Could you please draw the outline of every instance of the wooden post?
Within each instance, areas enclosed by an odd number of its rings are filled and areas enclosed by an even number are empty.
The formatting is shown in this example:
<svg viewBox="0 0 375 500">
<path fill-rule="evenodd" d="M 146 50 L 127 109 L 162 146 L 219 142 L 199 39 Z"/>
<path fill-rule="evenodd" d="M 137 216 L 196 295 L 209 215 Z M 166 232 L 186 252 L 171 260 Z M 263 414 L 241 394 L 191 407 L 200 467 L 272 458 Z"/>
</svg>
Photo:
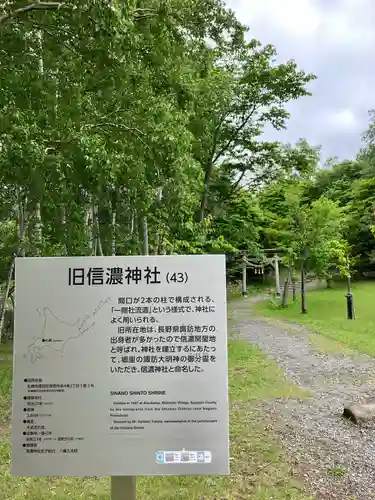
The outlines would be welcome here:
<svg viewBox="0 0 375 500">
<path fill-rule="evenodd" d="M 277 254 L 276 253 L 274 257 L 275 261 L 275 278 L 276 296 L 280 296 L 280 283 L 279 264 L 279 258 Z"/>
<path fill-rule="evenodd" d="M 242 296 L 246 296 L 247 294 L 247 265 L 246 254 L 244 253 L 242 261 Z"/>
<path fill-rule="evenodd" d="M 110 500 L 136 500 L 136 476 L 111 476 L 111 495 Z"/>
</svg>

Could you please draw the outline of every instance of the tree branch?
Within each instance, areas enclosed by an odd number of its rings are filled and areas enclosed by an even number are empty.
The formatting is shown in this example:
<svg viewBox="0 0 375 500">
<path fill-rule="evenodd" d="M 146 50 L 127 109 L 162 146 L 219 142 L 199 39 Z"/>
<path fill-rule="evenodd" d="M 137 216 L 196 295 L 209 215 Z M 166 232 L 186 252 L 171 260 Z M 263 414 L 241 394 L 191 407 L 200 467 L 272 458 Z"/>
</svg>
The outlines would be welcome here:
<svg viewBox="0 0 375 500">
<path fill-rule="evenodd" d="M 62 45 L 77 56 L 82 58 L 82 54 L 81 54 L 74 49 L 70 44 L 66 43 L 60 39 L 53 33 L 48 30 L 44 25 L 41 24 L 39 25 L 40 29 L 41 29 L 55 40 L 60 44 Z"/>
<path fill-rule="evenodd" d="M 0 16 L 0 25 L 9 20 L 31 11 L 36 10 L 56 10 L 66 6 L 66 3 L 53 1 L 47 2 L 37 1 L 33 3 L 25 6 L 4 14 Z"/>
<path fill-rule="evenodd" d="M 213 167 L 214 162 L 213 159 L 216 149 L 221 127 L 227 117 L 229 113 L 225 111 L 220 118 L 215 130 L 213 137 L 212 143 L 212 147 L 208 158 L 205 165 L 205 174 L 203 186 L 203 190 L 201 194 L 201 197 L 199 213 L 199 220 L 202 221 L 204 220 L 206 207 L 207 203 L 209 183 L 210 183 Z"/>
<path fill-rule="evenodd" d="M 242 122 L 235 130 L 231 137 L 230 138 L 227 142 L 215 156 L 212 162 L 214 164 L 230 146 L 234 140 L 235 140 L 239 133 L 247 124 L 250 119 L 253 115 L 256 109 L 257 104 L 254 104 L 251 109 L 247 116 Z"/>
<path fill-rule="evenodd" d="M 150 147 L 140 136 L 146 136 L 146 134 L 134 127 L 130 127 L 126 125 L 122 124 L 118 124 L 111 122 L 100 122 L 96 124 L 88 124 L 83 127 L 84 129 L 87 128 L 92 129 L 97 128 L 103 131 L 103 132 L 107 132 L 102 127 L 108 126 L 125 130 L 133 134 L 150 152 L 152 151 Z"/>
<path fill-rule="evenodd" d="M 228 116 L 230 114 L 228 112 L 224 113 L 223 113 L 219 120 L 219 122 L 216 128 L 214 133 L 212 147 L 210 156 L 209 161 L 213 162 L 214 164 L 215 160 L 213 160 L 216 149 L 217 144 L 219 137 L 221 127 Z"/>
<path fill-rule="evenodd" d="M 110 126 L 116 128 L 121 128 L 128 131 L 135 132 L 136 132 L 141 135 L 145 136 L 146 134 L 143 133 L 143 132 L 136 128 L 127 126 L 128 125 L 123 124 L 119 124 L 111 122 L 103 122 L 103 121 L 96 124 L 88 124 L 83 127 L 86 128 L 93 128 L 105 126 Z"/>
<path fill-rule="evenodd" d="M 152 17 L 157 14 L 155 9 L 147 8 L 137 8 L 133 13 L 134 19 L 136 20 L 140 20 Z"/>
<path fill-rule="evenodd" d="M 106 115 L 102 116 L 101 119 L 104 120 L 113 115 L 117 113 L 121 113 L 126 110 L 125 108 L 117 107 L 114 109 Z"/>
<path fill-rule="evenodd" d="M 243 170 L 241 174 L 237 180 L 232 186 L 230 191 L 229 196 L 232 196 L 235 192 L 239 186 L 245 175 L 247 171 L 245 170 Z"/>
<path fill-rule="evenodd" d="M 52 29 L 58 32 L 58 33 L 62 33 L 66 35 L 70 35 L 72 37 L 77 37 L 77 34 L 69 30 L 65 27 L 62 28 L 62 27 L 49 24 L 34 22 L 33 21 L 32 25 L 38 28 L 45 28 Z"/>
</svg>

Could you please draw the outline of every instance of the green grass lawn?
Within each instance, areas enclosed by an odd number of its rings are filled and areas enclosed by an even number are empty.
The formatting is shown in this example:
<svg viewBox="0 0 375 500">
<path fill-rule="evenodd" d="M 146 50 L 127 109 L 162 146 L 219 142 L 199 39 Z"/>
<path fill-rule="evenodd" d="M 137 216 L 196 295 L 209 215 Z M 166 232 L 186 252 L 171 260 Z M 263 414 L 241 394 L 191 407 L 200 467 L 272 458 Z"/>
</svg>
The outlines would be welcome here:
<svg viewBox="0 0 375 500">
<path fill-rule="evenodd" d="M 299 390 L 287 381 L 274 363 L 265 359 L 262 353 L 248 344 L 240 341 L 231 341 L 229 345 L 229 373 L 231 404 L 230 414 L 231 436 L 231 475 L 227 477 L 210 476 L 142 478 L 137 478 L 137 500 L 212 500 L 216 499 L 277 500 L 305 500 L 309 498 L 303 492 L 301 484 L 295 480 L 291 468 L 287 463 L 281 449 L 270 437 L 265 418 L 257 407 L 260 400 L 277 397 L 303 397 Z M 0 353 L 0 403 L 0 500 L 109 500 L 109 478 L 11 478 L 10 473 L 10 435 L 9 431 L 11 376 L 11 366 L 10 349 L 2 347 Z"/>
<path fill-rule="evenodd" d="M 268 300 L 254 305 L 254 311 L 263 316 L 289 322 L 297 323 L 306 327 L 312 332 L 320 334 L 331 341 L 337 342 L 343 347 L 369 354 L 375 356 L 375 282 L 362 282 L 353 285 L 352 290 L 356 315 L 356 320 L 348 320 L 346 306 L 346 288 L 341 286 L 331 289 L 315 290 L 307 293 L 307 314 L 301 314 L 299 300 L 295 303 L 289 302 L 289 307 L 285 309 L 278 308 Z"/>
</svg>

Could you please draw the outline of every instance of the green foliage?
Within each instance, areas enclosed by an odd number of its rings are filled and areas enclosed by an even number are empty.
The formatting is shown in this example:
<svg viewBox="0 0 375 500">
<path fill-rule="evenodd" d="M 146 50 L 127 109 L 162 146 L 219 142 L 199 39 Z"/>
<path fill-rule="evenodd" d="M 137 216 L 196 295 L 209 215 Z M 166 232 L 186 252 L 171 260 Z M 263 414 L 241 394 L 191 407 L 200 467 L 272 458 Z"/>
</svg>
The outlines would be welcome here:
<svg viewBox="0 0 375 500">
<path fill-rule="evenodd" d="M 321 195 L 334 201 L 341 207 L 344 220 L 343 233 L 348 243 L 352 257 L 358 271 L 362 273 L 375 270 L 375 240 L 372 233 L 375 215 L 374 209 L 375 205 L 375 140 L 374 127 L 375 113 L 373 109 L 369 111 L 370 123 L 368 129 L 363 135 L 365 145 L 360 151 L 356 161 L 330 162 L 327 169 L 317 172 L 305 193 L 309 199 L 318 199 Z"/>
<path fill-rule="evenodd" d="M 273 64 L 276 53 L 274 46 L 268 45 L 262 46 L 257 40 L 242 43 L 236 50 L 224 51 L 217 54 L 215 67 L 198 86 L 198 96 L 194 115 L 191 121 L 191 130 L 194 136 L 194 151 L 196 160 L 201 164 L 204 175 L 204 180 L 199 215 L 200 221 L 204 218 L 210 202 L 210 187 L 215 170 L 224 160 L 228 174 L 237 177 L 234 183 L 235 188 L 245 176 L 251 174 L 254 182 L 271 178 L 284 169 L 292 168 L 288 156 L 279 144 L 260 140 L 266 124 L 278 130 L 285 128 L 289 114 L 286 109 L 286 103 L 309 94 L 305 86 L 314 79 L 314 75 L 304 73 L 298 69 L 294 61 L 278 65 Z"/>
<path fill-rule="evenodd" d="M 342 275 L 346 275 L 347 271 L 346 263 L 349 249 L 346 240 L 344 239 L 343 232 L 345 225 L 345 219 L 339 206 L 334 202 L 328 198 L 322 197 L 312 203 L 308 215 L 308 228 L 307 247 L 309 250 L 309 260 L 311 268 L 319 275 L 327 278 L 333 275 L 332 268 L 336 268 Z"/>
<path fill-rule="evenodd" d="M 356 161 L 328 162 L 325 169 L 318 169 L 320 149 L 301 139 L 294 145 L 267 141 L 262 137 L 265 126 L 280 130 L 288 125 L 287 103 L 309 95 L 308 85 L 315 77 L 300 70 L 292 60 L 282 64 L 275 64 L 276 48 L 245 37 L 248 30 L 220 0 L 170 0 L 142 2 L 70 1 L 47 8 L 10 0 L 0 8 L 0 44 L 1 66 L 0 179 L 2 187 L 0 198 L 0 271 L 4 280 L 15 252 L 28 255 L 88 255 L 95 253 L 137 254 L 143 251 L 143 224 L 147 217 L 149 253 L 228 253 L 245 250 L 256 255 L 261 247 L 282 247 L 288 250 L 284 261 L 294 269 L 304 266 L 320 276 L 330 277 L 336 272 L 347 274 L 346 259 L 348 252 L 360 271 L 375 265 L 374 212 L 375 146 L 374 111 L 370 111 L 370 125 L 364 136 L 365 145 Z"/>
<path fill-rule="evenodd" d="M 147 216 L 150 253 L 219 253 L 258 248 L 263 217 L 253 193 L 242 186 L 249 173 L 255 186 L 285 172 L 308 172 L 312 159 L 310 147 L 303 141 L 293 148 L 262 140 L 261 135 L 266 125 L 284 129 L 288 118 L 286 103 L 308 94 L 307 86 L 315 77 L 299 70 L 293 60 L 279 65 L 274 63 L 275 47 L 244 38 L 248 30 L 220 0 L 151 0 L 147 2 L 68 1 L 33 3 L 10 0 L 0 6 L 0 46 L 2 91 L 0 95 L 0 180 L 2 187 L 0 210 L 0 231 L 4 232 L 0 256 L 3 278 L 15 250 L 27 255 L 89 255 L 96 252 L 126 254 L 141 253 L 143 244 L 143 223 Z"/>
<path fill-rule="evenodd" d="M 9 220 L 0 223 L 0 271 L 1 281 L 7 280 L 8 270 L 12 261 L 13 255 L 17 253 L 18 245 L 17 229 L 16 224 L 14 220 Z"/>
<path fill-rule="evenodd" d="M 180 239 L 175 240 L 173 247 L 174 253 L 185 254 L 219 253 L 229 253 L 238 251 L 238 249 L 226 241 L 223 235 L 216 236 L 216 229 L 213 223 L 213 219 L 210 216 L 200 223 L 192 221 L 186 223 Z"/>
<path fill-rule="evenodd" d="M 346 274 L 347 270 L 346 261 L 349 250 L 348 245 L 344 237 L 346 222 L 343 212 L 337 203 L 323 196 L 312 202 L 304 196 L 305 184 L 299 180 L 292 179 L 271 186 L 261 194 L 261 205 L 265 211 L 266 225 L 263 230 L 264 236 L 268 243 L 275 246 L 280 246 L 288 250 L 285 260 L 286 264 L 292 269 L 304 267 L 308 271 L 313 271 L 317 276 L 329 278 L 337 271 L 341 274 Z"/>
</svg>

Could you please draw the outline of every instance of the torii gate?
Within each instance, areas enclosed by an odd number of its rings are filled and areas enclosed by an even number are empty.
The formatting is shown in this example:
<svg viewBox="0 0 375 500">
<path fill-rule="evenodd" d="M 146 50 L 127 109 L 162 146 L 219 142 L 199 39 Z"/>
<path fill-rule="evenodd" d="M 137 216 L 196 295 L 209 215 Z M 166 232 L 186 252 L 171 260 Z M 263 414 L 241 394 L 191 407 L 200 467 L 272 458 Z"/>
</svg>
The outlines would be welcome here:
<svg viewBox="0 0 375 500">
<path fill-rule="evenodd" d="M 264 255 L 261 263 L 257 264 L 251 261 L 251 259 L 256 259 L 256 262 L 259 262 L 259 257 L 253 256 L 247 256 L 246 252 L 243 252 L 242 261 L 242 294 L 244 297 L 247 293 L 247 267 L 251 267 L 254 269 L 259 269 L 262 275 L 264 272 L 264 266 L 266 263 L 271 265 L 275 270 L 275 285 L 276 295 L 281 296 L 280 277 L 279 264 L 282 259 L 278 254 L 284 254 L 288 252 L 284 249 L 276 248 L 274 249 L 261 249 L 261 251 Z M 265 256 L 268 253 L 274 254 L 271 258 Z"/>
</svg>

